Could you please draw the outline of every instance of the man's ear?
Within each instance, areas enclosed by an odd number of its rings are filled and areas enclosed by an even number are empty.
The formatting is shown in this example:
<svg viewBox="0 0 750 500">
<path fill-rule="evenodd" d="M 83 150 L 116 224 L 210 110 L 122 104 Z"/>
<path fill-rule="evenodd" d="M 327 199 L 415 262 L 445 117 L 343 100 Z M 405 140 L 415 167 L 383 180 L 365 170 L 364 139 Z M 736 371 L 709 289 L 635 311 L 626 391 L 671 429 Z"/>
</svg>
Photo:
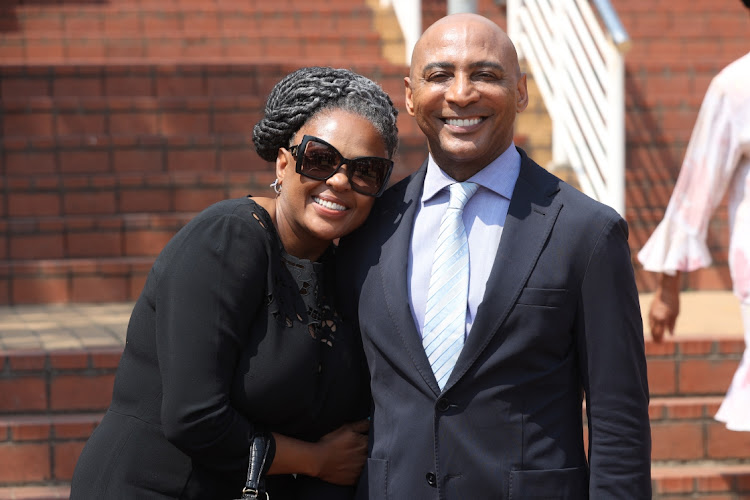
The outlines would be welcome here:
<svg viewBox="0 0 750 500">
<path fill-rule="evenodd" d="M 517 82 L 517 103 L 516 107 L 517 113 L 523 112 L 526 108 L 528 104 L 527 79 L 526 73 L 521 73 L 521 75 Z"/>
<path fill-rule="evenodd" d="M 413 99 L 413 90 L 412 92 L 410 77 L 404 77 L 405 91 L 405 102 L 407 113 L 411 116 L 415 116 L 414 110 Z"/>
</svg>

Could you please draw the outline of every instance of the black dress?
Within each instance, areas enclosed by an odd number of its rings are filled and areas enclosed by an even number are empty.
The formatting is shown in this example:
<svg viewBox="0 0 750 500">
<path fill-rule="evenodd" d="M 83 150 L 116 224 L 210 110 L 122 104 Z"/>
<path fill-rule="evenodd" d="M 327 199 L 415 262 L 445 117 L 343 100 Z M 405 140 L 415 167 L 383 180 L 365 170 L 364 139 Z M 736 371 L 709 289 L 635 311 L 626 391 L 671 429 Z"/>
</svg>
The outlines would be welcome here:
<svg viewBox="0 0 750 500">
<path fill-rule="evenodd" d="M 332 298 L 332 249 L 318 262 L 298 259 L 285 253 L 268 213 L 254 201 L 245 198 L 220 202 L 203 211 L 174 236 L 157 258 L 131 316 L 125 346 L 115 380 L 111 406 L 85 446 L 76 467 L 72 483 L 71 499 L 238 499 L 246 476 L 250 438 L 257 427 L 313 442 L 344 423 L 366 417 L 369 405 L 368 379 L 360 340 L 336 313 Z M 335 486 L 310 477 L 268 476 L 268 489 L 273 499 L 350 498 L 354 489 Z"/>
</svg>

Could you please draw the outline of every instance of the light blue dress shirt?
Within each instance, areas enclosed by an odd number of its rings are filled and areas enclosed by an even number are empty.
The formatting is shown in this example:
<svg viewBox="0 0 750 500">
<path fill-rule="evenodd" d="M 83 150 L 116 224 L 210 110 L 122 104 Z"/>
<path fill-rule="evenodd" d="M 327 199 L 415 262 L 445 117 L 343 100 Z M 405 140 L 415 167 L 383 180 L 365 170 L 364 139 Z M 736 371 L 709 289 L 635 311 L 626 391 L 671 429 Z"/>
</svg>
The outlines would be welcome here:
<svg viewBox="0 0 750 500">
<path fill-rule="evenodd" d="M 463 219 L 468 238 L 470 267 L 468 306 L 466 321 L 466 335 L 470 331 L 479 305 L 483 300 L 487 282 L 494 263 L 506 218 L 511 196 L 520 171 L 521 156 L 512 143 L 505 152 L 469 179 L 480 187 L 464 208 Z M 434 252 L 441 221 L 449 202 L 448 186 L 456 181 L 442 170 L 430 154 L 421 199 L 416 214 L 408 258 L 408 283 L 411 311 L 421 337 L 423 330 L 426 304 Z"/>
</svg>

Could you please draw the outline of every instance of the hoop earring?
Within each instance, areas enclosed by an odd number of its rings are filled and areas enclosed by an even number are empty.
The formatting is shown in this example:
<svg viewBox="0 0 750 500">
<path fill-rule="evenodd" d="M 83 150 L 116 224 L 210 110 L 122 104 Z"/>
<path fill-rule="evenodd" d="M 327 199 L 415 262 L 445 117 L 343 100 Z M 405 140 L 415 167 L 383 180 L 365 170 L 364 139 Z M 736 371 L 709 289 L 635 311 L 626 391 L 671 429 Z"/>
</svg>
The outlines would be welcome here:
<svg viewBox="0 0 750 500">
<path fill-rule="evenodd" d="M 274 191 L 278 196 L 281 192 L 282 185 L 278 178 L 276 178 L 273 183 L 270 184 L 270 187 L 272 187 Z"/>
</svg>

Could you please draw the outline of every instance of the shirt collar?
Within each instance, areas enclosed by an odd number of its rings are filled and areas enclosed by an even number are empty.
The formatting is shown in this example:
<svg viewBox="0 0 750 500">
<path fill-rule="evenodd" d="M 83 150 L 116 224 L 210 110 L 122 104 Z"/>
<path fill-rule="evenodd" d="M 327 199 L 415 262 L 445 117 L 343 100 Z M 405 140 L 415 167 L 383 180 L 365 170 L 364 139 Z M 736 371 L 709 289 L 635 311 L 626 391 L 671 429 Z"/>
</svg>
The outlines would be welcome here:
<svg viewBox="0 0 750 500">
<path fill-rule="evenodd" d="M 510 200 L 520 171 L 521 156 L 512 142 L 510 147 L 485 167 L 468 180 L 494 192 Z M 421 201 L 423 203 L 433 198 L 436 194 L 456 181 L 442 170 L 430 153 Z"/>
</svg>

